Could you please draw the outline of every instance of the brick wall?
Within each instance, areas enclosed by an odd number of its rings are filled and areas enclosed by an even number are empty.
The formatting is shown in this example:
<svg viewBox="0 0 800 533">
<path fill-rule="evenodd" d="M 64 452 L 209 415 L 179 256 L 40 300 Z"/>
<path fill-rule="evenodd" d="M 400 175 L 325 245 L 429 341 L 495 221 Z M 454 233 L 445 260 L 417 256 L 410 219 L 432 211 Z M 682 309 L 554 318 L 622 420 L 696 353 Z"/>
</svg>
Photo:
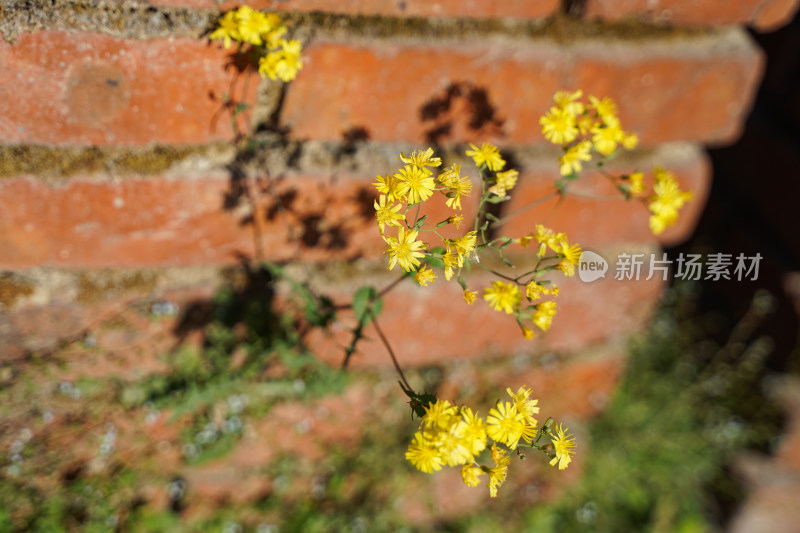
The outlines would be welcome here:
<svg viewBox="0 0 800 533">
<path fill-rule="evenodd" d="M 518 233 L 545 219 L 583 245 L 601 250 L 652 250 L 688 237 L 702 209 L 711 177 L 702 145 L 723 145 L 737 139 L 762 73 L 763 57 L 742 26 L 765 30 L 781 26 L 797 7 L 797 1 L 637 2 L 414 1 L 257 0 L 253 7 L 281 10 L 305 46 L 306 67 L 287 88 L 236 71 L 226 51 L 202 38 L 222 10 L 237 3 L 202 0 L 18 2 L 0 8 L 0 168 L 0 270 L 0 359 L 57 346 L 76 331 L 89 331 L 110 307 L 144 299 L 172 298 L 180 302 L 210 294 L 223 278 L 219 272 L 262 247 L 268 260 L 298 260 L 321 270 L 314 283 L 343 295 L 366 278 L 378 285 L 388 280 L 371 214 L 372 177 L 396 167 L 396 153 L 435 144 L 453 161 L 463 159 L 464 142 L 496 142 L 522 171 L 515 203 L 544 192 L 557 174 L 556 153 L 544 144 L 537 122 L 557 88 L 574 88 L 615 98 L 625 127 L 640 134 L 641 149 L 616 163 L 618 170 L 664 164 L 697 194 L 677 225 L 656 241 L 646 228 L 646 212 L 624 203 L 599 204 L 571 198 L 558 207 L 542 205 L 509 223 L 508 232 Z M 485 308 L 460 306 L 455 288 L 442 283 L 424 292 L 410 286 L 397 293 L 387 309 L 385 329 L 396 332 L 430 305 L 475 326 L 475 339 L 466 343 L 459 331 L 432 325 L 415 342 L 396 341 L 408 364 L 430 364 L 445 358 L 469 358 L 548 349 L 574 351 L 596 342 L 616 343 L 641 326 L 658 299 L 659 282 L 602 282 L 588 287 L 572 280 L 563 287 L 563 310 L 553 330 L 531 345 Z M 269 196 L 255 208 L 234 194 L 248 175 L 262 179 L 266 170 L 289 209 L 279 217 Z M 227 97 L 255 104 L 238 118 L 238 127 L 256 132 L 254 144 L 236 143 Z M 365 345 L 357 364 L 386 365 L 379 346 Z M 598 190 L 601 181 L 590 177 L 586 186 Z M 253 212 L 262 236 L 254 237 Z M 321 338 L 319 353 L 332 351 Z M 429 338 L 438 349 L 422 350 Z"/>
</svg>

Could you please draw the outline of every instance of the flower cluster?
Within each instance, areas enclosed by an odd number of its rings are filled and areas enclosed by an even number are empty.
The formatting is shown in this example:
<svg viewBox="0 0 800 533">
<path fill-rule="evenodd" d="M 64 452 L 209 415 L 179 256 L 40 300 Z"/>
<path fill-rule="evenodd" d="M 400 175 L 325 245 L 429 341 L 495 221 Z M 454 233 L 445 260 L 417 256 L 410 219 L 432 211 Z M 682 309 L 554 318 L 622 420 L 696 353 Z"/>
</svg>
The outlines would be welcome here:
<svg viewBox="0 0 800 533">
<path fill-rule="evenodd" d="M 517 239 L 505 237 L 487 241 L 484 234 L 489 222 L 479 225 L 483 207 L 489 204 L 507 201 L 509 192 L 516 186 L 519 172 L 508 168 L 497 147 L 484 142 L 480 147 L 471 144 L 466 153 L 476 163 L 481 181 L 482 194 L 473 230 L 458 238 L 446 238 L 437 231 L 443 226 L 451 225 L 458 229 L 463 219 L 457 212 L 462 209 L 461 200 L 472 192 L 472 184 L 469 178 L 461 177 L 461 165 L 455 164 L 434 175 L 433 169 L 442 166 L 441 158 L 435 157 L 433 148 L 398 157 L 405 165 L 392 175 L 378 176 L 374 185 L 380 195 L 374 204 L 379 231 L 387 246 L 385 250 L 390 271 L 398 264 L 405 272 L 415 272 L 415 279 L 423 287 L 435 282 L 437 277 L 432 267 L 442 268 L 446 281 L 456 277 L 464 290 L 464 299 L 469 305 L 476 301 L 478 292 L 469 289 L 461 272 L 480 251 L 491 248 L 507 263 L 501 251 L 508 245 L 515 242 L 526 246 L 535 239 L 538 243 L 536 268 L 514 279 L 494 281 L 483 290 L 483 298 L 492 309 L 514 316 L 524 336 L 529 339 L 536 337 L 532 325 L 546 332 L 549 328 L 558 307 L 554 301 L 537 301 L 546 296 L 558 296 L 559 288 L 540 278 L 541 274 L 554 269 L 561 270 L 565 276 L 573 276 L 581 253 L 580 245 L 570 243 L 567 236 L 540 225 L 536 226 L 536 231 Z M 446 199 L 445 204 L 455 211 L 454 215 L 431 227 L 424 227 L 428 217 L 419 217 L 419 205 L 433 197 L 437 191 Z M 433 248 L 418 238 L 422 231 L 431 232 L 441 239 L 442 246 Z M 408 215 L 417 206 L 415 217 Z"/>
<path fill-rule="evenodd" d="M 455 407 L 447 401 L 437 400 L 427 405 L 418 430 L 408 448 L 405 456 L 418 470 L 431 474 L 444 466 L 461 467 L 462 482 L 471 487 L 479 486 L 484 475 L 491 497 L 496 497 L 498 489 L 506 479 L 510 460 L 510 453 L 520 446 L 528 446 L 545 452 L 551 459 L 550 465 L 558 464 L 559 470 L 569 466 L 575 447 L 574 437 L 570 436 L 557 424 L 553 430 L 551 420 L 539 427 L 535 416 L 539 411 L 538 400 L 530 398 L 532 389 L 522 386 L 515 393 L 508 387 L 507 392 L 512 401 L 498 401 L 490 411 L 485 421 L 468 406 Z M 493 465 L 480 464 L 480 455 L 488 449 Z M 553 443 L 538 443 L 549 434 Z"/>
<path fill-rule="evenodd" d="M 617 107 L 614 101 L 607 97 L 601 99 L 590 95 L 587 102 L 582 101 L 583 92 L 579 90 L 574 92 L 560 91 L 554 95 L 554 105 L 540 120 L 544 136 L 554 144 L 561 145 L 564 153 L 559 159 L 561 175 L 566 179 L 575 179 L 583 169 L 583 165 L 592 161 L 595 154 L 599 155 L 596 165 L 606 177 L 612 180 L 626 198 L 648 199 L 644 189 L 644 175 L 638 171 L 617 179 L 601 170 L 603 163 L 615 155 L 621 147 L 630 151 L 638 145 L 637 134 L 624 131 L 617 116 Z M 678 211 L 691 197 L 690 193 L 681 191 L 673 175 L 657 167 L 654 171 L 654 184 L 648 207 L 651 212 L 650 227 L 654 234 L 659 234 L 677 221 Z"/>
<path fill-rule="evenodd" d="M 281 18 L 273 13 L 264 13 L 243 5 L 238 9 L 227 12 L 219 21 L 219 26 L 210 35 L 210 40 L 222 40 L 226 49 L 230 47 L 233 41 L 240 43 L 240 47 L 247 44 L 259 52 L 259 72 L 262 77 L 288 82 L 294 79 L 303 65 L 301 54 L 302 46 L 298 40 L 287 40 L 282 37 L 288 31 Z"/>
</svg>

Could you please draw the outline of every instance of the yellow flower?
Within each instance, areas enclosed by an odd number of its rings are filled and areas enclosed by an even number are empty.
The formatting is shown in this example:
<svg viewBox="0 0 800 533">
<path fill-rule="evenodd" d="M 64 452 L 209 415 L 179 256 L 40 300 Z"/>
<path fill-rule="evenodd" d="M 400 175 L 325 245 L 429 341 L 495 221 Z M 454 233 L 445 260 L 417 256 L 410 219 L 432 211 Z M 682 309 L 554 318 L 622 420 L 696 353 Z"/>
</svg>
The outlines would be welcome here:
<svg viewBox="0 0 800 533">
<path fill-rule="evenodd" d="M 476 291 L 472 291 L 468 289 L 464 291 L 464 296 L 463 296 L 466 303 L 471 305 L 472 304 L 476 301 L 477 292 Z"/>
<path fill-rule="evenodd" d="M 497 173 L 496 178 L 496 184 L 488 189 L 490 192 L 502 198 L 506 196 L 506 192 L 514 187 L 517 181 L 519 173 L 517 170 L 511 169 L 506 171 Z"/>
<path fill-rule="evenodd" d="M 405 220 L 405 215 L 398 212 L 402 206 L 401 204 L 394 204 L 396 205 L 387 204 L 387 195 L 380 195 L 378 200 L 374 201 L 374 207 L 376 211 L 376 219 L 378 223 L 381 234 L 383 234 L 385 225 L 400 227 L 401 225 L 400 220 Z"/>
<path fill-rule="evenodd" d="M 634 172 L 629 176 L 630 186 L 629 191 L 631 195 L 639 195 L 644 192 L 643 181 L 644 176 L 642 172 Z"/>
<path fill-rule="evenodd" d="M 248 6 L 242 6 L 237 11 L 236 16 L 239 25 L 238 30 L 240 36 L 243 41 L 255 46 L 262 45 L 262 41 L 261 34 L 269 31 L 271 28 L 270 22 L 264 13 L 253 9 Z"/>
<path fill-rule="evenodd" d="M 389 237 L 385 239 L 388 245 L 385 251 L 389 256 L 389 270 L 393 269 L 395 265 L 399 263 L 402 269 L 407 272 L 415 270 L 420 264 L 419 259 L 423 258 L 425 254 L 421 251 L 427 246 L 424 242 L 416 241 L 418 231 L 406 231 L 400 226 L 397 238 Z"/>
<path fill-rule="evenodd" d="M 556 107 L 552 107 L 539 121 L 542 126 L 542 131 L 546 139 L 554 144 L 563 144 L 571 142 L 577 137 L 578 130 L 576 126 L 576 118 L 574 114 L 566 110 Z"/>
<path fill-rule="evenodd" d="M 456 229 L 460 229 L 460 226 L 463 221 L 463 216 L 461 215 L 453 215 L 448 218 L 448 222 L 453 225 Z"/>
<path fill-rule="evenodd" d="M 467 445 L 470 444 L 464 437 L 464 429 L 466 426 L 465 422 L 456 419 L 447 431 L 441 431 L 437 433 L 437 442 L 440 453 L 446 465 L 451 466 L 455 466 L 473 462 L 473 455 Z"/>
<path fill-rule="evenodd" d="M 435 157 L 431 157 L 435 154 L 433 148 L 429 148 L 423 152 L 415 150 L 410 156 L 406 156 L 402 151 L 399 158 L 402 162 L 422 169 L 424 173 L 431 174 L 431 171 L 425 168 L 429 166 L 434 167 L 439 167 L 442 163 L 441 158 Z"/>
<path fill-rule="evenodd" d="M 582 162 L 590 161 L 592 156 L 590 152 L 592 145 L 589 141 L 583 141 L 571 147 L 565 152 L 565 154 L 559 158 L 561 175 L 565 176 L 573 173 L 579 173 L 582 169 Z"/>
<path fill-rule="evenodd" d="M 263 78 L 269 77 L 274 80 L 279 79 L 285 82 L 292 81 L 296 76 L 298 71 L 302 69 L 303 63 L 301 55 L 302 47 L 301 43 L 296 40 L 287 41 L 285 40 L 278 41 L 279 49 L 268 53 L 259 59 L 259 72 Z"/>
<path fill-rule="evenodd" d="M 232 40 L 240 41 L 241 37 L 238 30 L 239 24 L 236 11 L 229 11 L 220 19 L 218 28 L 208 37 L 212 40 L 223 40 L 225 49 L 227 49 L 231 46 Z"/>
<path fill-rule="evenodd" d="M 550 327 L 554 316 L 556 312 L 557 304 L 552 301 L 545 301 L 538 304 L 535 312 L 533 313 L 532 318 L 533 323 L 543 331 L 547 331 Z"/>
<path fill-rule="evenodd" d="M 516 448 L 525 428 L 525 418 L 523 414 L 517 411 L 515 406 L 509 402 L 498 402 L 497 407 L 490 410 L 486 420 L 487 424 L 487 433 L 490 438 L 497 442 L 504 443 L 512 450 Z"/>
<path fill-rule="evenodd" d="M 443 463 L 442 458 L 436 446 L 420 432 L 417 432 L 405 455 L 406 459 L 410 461 L 414 467 L 425 473 L 431 473 L 442 468 Z"/>
<path fill-rule="evenodd" d="M 467 447 L 473 455 L 477 455 L 486 448 L 486 443 L 487 435 L 486 426 L 482 419 L 477 416 L 477 413 L 473 413 L 470 407 L 462 407 L 461 413 L 465 426 L 463 430 L 463 437 L 468 444 Z"/>
<path fill-rule="evenodd" d="M 528 399 L 532 393 L 532 389 L 521 385 L 515 394 L 511 388 L 507 388 L 507 392 L 514 402 L 514 406 L 517 412 L 521 413 L 524 417 L 527 424 L 536 427 L 539 423 L 533 415 L 539 413 L 540 409 L 537 405 L 539 400 L 535 399 Z"/>
<path fill-rule="evenodd" d="M 435 273 L 431 269 L 424 265 L 417 273 L 415 276 L 415 280 L 423 287 L 425 287 L 429 284 L 434 282 L 436 278 Z"/>
<path fill-rule="evenodd" d="M 531 281 L 526 287 L 526 295 L 529 300 L 534 301 L 538 299 L 543 295 L 552 295 L 557 296 L 559 293 L 559 288 L 553 284 L 553 287 L 549 288 L 535 281 Z"/>
<path fill-rule="evenodd" d="M 397 189 L 401 195 L 408 195 L 408 202 L 411 204 L 427 200 L 432 195 L 435 186 L 434 179 L 429 175 L 422 171 L 419 166 L 407 165 L 402 169 L 393 175 L 399 182 Z"/>
<path fill-rule="evenodd" d="M 460 180 L 460 164 L 453 164 L 452 166 L 446 169 L 438 175 L 438 179 L 445 187 L 450 188 L 454 187 L 456 183 Z"/>
<path fill-rule="evenodd" d="M 615 151 L 618 143 L 622 141 L 624 137 L 624 133 L 620 128 L 618 123 L 610 125 L 607 122 L 604 126 L 596 125 L 590 130 L 593 135 L 592 141 L 596 150 L 603 155 L 608 155 Z"/>
<path fill-rule="evenodd" d="M 280 17 L 276 14 L 270 13 L 266 15 L 266 24 L 263 31 L 261 33 L 262 40 L 264 40 L 268 48 L 276 48 L 280 46 L 281 36 L 287 32 L 287 29 Z"/>
<path fill-rule="evenodd" d="M 555 435 L 552 439 L 553 444 L 556 455 L 550 462 L 551 467 L 557 463 L 560 470 L 566 469 L 571 461 L 571 455 L 573 455 L 576 445 L 574 436 L 571 436 L 567 434 L 562 425 L 556 424 L 554 427 L 555 431 Z"/>
<path fill-rule="evenodd" d="M 461 178 L 457 177 L 448 188 L 450 189 L 446 203 L 447 206 L 455 209 L 462 210 L 461 201 L 462 197 L 467 196 L 471 193 L 472 188 L 472 184 L 469 178 Z"/>
<path fill-rule="evenodd" d="M 606 97 L 601 100 L 593 96 L 589 96 L 590 103 L 589 107 L 595 109 L 599 116 L 603 118 L 604 120 L 609 117 L 616 118 L 617 108 L 615 103 L 610 97 Z"/>
<path fill-rule="evenodd" d="M 389 201 L 398 200 L 405 200 L 405 195 L 400 193 L 399 190 L 400 181 L 394 177 L 389 175 L 383 176 L 378 175 L 377 178 L 377 182 L 373 183 L 379 193 L 387 195 Z"/>
<path fill-rule="evenodd" d="M 457 421 L 457 409 L 446 400 L 439 400 L 425 407 L 425 414 L 421 420 L 421 426 L 427 429 L 435 430 L 438 429 L 449 430 L 452 424 Z"/>
<path fill-rule="evenodd" d="M 531 340 L 535 338 L 535 333 L 532 329 L 525 327 L 522 328 L 522 333 L 525 338 L 529 340 Z"/>
<path fill-rule="evenodd" d="M 500 281 L 492 282 L 492 287 L 484 289 L 484 300 L 494 309 L 498 311 L 503 311 L 507 314 L 514 314 L 519 303 L 520 292 L 518 287 L 513 284 Z"/>
<path fill-rule="evenodd" d="M 639 142 L 638 137 L 635 133 L 630 133 L 623 136 L 622 143 L 623 147 L 627 150 L 631 150 L 635 149 Z"/>
<path fill-rule="evenodd" d="M 570 245 L 566 236 L 564 236 L 560 248 L 560 254 L 565 258 L 558 264 L 557 268 L 563 271 L 566 276 L 570 277 L 574 275 L 575 267 L 579 265 L 579 261 L 581 253 L 580 245 L 576 244 Z"/>
<path fill-rule="evenodd" d="M 480 476 L 484 474 L 479 467 L 472 465 L 464 465 L 461 470 L 462 479 L 465 484 L 470 487 L 477 487 L 480 483 Z"/>
<path fill-rule="evenodd" d="M 650 199 L 649 209 L 653 214 L 650 219 L 650 226 L 654 234 L 659 234 L 667 227 L 672 225 L 677 221 L 678 215 L 678 210 L 688 201 L 693 197 L 691 191 L 681 191 L 677 182 L 672 173 L 660 168 L 655 168 L 654 173 L 656 182 L 653 188 L 654 195 Z"/>
<path fill-rule="evenodd" d="M 474 249 L 475 248 L 477 236 L 476 235 L 477 232 L 474 230 L 457 239 L 447 241 L 453 246 L 458 256 L 458 266 L 462 267 L 465 260 Z"/>
<path fill-rule="evenodd" d="M 489 479 L 487 483 L 490 493 L 490 497 L 497 497 L 497 490 L 503 483 L 506 479 L 510 457 L 497 449 L 496 445 L 493 445 L 491 451 L 492 458 L 495 462 L 495 467 L 492 467 L 489 471 Z"/>
<path fill-rule="evenodd" d="M 448 282 L 452 278 L 455 268 L 458 264 L 458 259 L 457 255 L 447 251 L 442 257 L 444 264 L 445 274 L 445 278 Z"/>
<path fill-rule="evenodd" d="M 564 91 L 563 90 L 555 93 L 553 100 L 557 107 L 570 113 L 577 117 L 583 114 L 585 109 L 584 104 L 578 101 L 577 101 L 583 94 L 581 90 L 578 90 L 574 92 Z"/>
<path fill-rule="evenodd" d="M 480 148 L 471 143 L 470 144 L 471 150 L 466 150 L 466 155 L 472 158 L 476 165 L 480 167 L 484 164 L 492 171 L 498 171 L 503 169 L 505 165 L 505 161 L 500 154 L 497 147 L 488 143 L 483 143 Z"/>
</svg>

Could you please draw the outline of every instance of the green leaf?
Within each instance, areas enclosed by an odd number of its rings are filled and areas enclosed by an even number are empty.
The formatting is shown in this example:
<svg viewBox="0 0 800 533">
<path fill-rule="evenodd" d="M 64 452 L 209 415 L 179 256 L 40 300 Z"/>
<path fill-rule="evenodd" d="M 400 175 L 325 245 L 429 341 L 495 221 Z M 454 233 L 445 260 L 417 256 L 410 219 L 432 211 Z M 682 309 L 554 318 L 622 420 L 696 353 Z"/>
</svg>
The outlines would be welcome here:
<svg viewBox="0 0 800 533">
<path fill-rule="evenodd" d="M 357 321 L 362 324 L 368 322 L 368 312 L 367 314 L 370 299 L 374 298 L 377 294 L 375 288 L 370 286 L 363 286 L 358 289 L 353 296 L 352 307 Z"/>
<path fill-rule="evenodd" d="M 498 222 L 499 220 L 496 216 L 491 213 L 486 212 L 485 215 L 486 219 L 487 219 L 493 222 Z"/>
<path fill-rule="evenodd" d="M 425 255 L 425 261 L 432 267 L 444 268 L 444 262 L 440 257 L 429 254 Z"/>
<path fill-rule="evenodd" d="M 509 260 L 504 257 L 502 257 L 500 258 L 503 264 L 512 268 L 514 268 L 514 266 Z"/>
</svg>

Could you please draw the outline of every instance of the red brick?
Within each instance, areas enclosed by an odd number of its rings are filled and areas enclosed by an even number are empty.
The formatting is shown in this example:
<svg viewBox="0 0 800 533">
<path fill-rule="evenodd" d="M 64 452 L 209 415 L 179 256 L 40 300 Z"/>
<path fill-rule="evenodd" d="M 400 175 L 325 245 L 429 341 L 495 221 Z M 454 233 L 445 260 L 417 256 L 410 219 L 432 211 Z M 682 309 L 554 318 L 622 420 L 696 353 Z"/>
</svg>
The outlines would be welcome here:
<svg viewBox="0 0 800 533">
<path fill-rule="evenodd" d="M 0 268 L 16 269 L 39 265 L 83 267 L 208 264 L 232 263 L 243 254 L 252 257 L 254 251 L 252 226 L 242 225 L 243 213 L 223 210 L 223 199 L 230 186 L 227 178 L 169 179 L 165 178 L 133 179 L 115 182 L 105 180 L 76 178 L 54 185 L 31 178 L 21 177 L 0 180 Z M 346 257 L 366 247 L 377 255 L 382 247 L 371 212 L 368 219 L 360 210 L 372 209 L 371 200 L 360 200 L 359 193 L 368 187 L 368 182 L 340 178 L 337 187 L 313 177 L 287 179 L 277 187 L 279 192 L 301 191 L 290 204 L 289 222 L 293 224 L 306 259 Z M 285 260 L 294 256 L 296 249 L 290 243 L 281 217 L 277 215 L 263 226 L 265 255 L 272 260 Z"/>
<path fill-rule="evenodd" d="M 507 17 L 535 19 L 548 16 L 557 11 L 560 4 L 559 0 L 539 0 L 532 2 L 525 0 L 509 0 L 502 3 L 491 0 L 355 0 L 253 0 L 246 3 L 254 9 L 309 12 L 315 11 L 356 15 L 373 15 L 407 17 L 455 17 L 474 18 Z M 243 3 L 230 0 L 150 0 L 151 4 L 174 7 L 215 8 L 226 10 L 237 7 Z"/>
<path fill-rule="evenodd" d="M 588 194 L 617 199 L 600 200 L 568 195 L 562 201 L 555 197 L 509 219 L 502 233 L 516 238 L 535 230 L 535 224 L 542 223 L 559 232 L 566 232 L 572 242 L 580 243 L 589 248 L 626 243 L 658 242 L 667 246 L 674 245 L 690 237 L 705 206 L 711 183 L 710 166 L 705 154 L 691 146 L 666 150 L 659 150 L 636 164 L 611 163 L 606 168 L 614 176 L 638 170 L 644 172 L 647 186 L 652 185 L 652 168 L 660 165 L 674 173 L 682 189 L 692 191 L 693 199 L 681 210 L 677 224 L 657 237 L 652 234 L 648 220 L 650 213 L 641 202 L 626 201 L 606 178 L 596 173 L 587 172 L 569 188 L 579 194 Z M 553 191 L 554 176 L 558 175 L 557 160 L 547 167 L 531 168 L 522 173 L 504 213 L 513 213 Z"/>
<path fill-rule="evenodd" d="M 731 30 L 698 37 L 609 42 L 583 41 L 559 47 L 547 39 L 518 40 L 513 42 L 462 42 L 416 43 L 389 41 L 368 44 L 319 40 L 306 47 L 309 68 L 288 89 L 281 120 L 295 138 L 340 140 L 345 132 L 355 127 L 365 128 L 371 140 L 427 143 L 426 133 L 440 123 L 422 118 L 423 107 L 445 97 L 450 86 L 461 85 L 464 94 L 484 89 L 491 109 L 501 122 L 501 127 L 474 127 L 467 112 L 453 118 L 451 134 L 438 139 L 443 142 L 492 141 L 509 146 L 544 142 L 537 119 L 550 107 L 553 93 L 560 88 L 582 88 L 586 93 L 611 96 L 620 104 L 620 117 L 625 128 L 637 132 L 646 145 L 675 140 L 726 142 L 738 135 L 741 119 L 749 107 L 762 68 L 762 56 L 742 32 Z"/>
<path fill-rule="evenodd" d="M 210 45 L 200 39 L 168 38 L 138 41 L 98 34 L 61 31 L 43 31 L 31 34 L 21 33 L 13 43 L 0 42 L 0 141 L 8 143 L 29 143 L 59 145 L 129 145 L 197 143 L 232 139 L 230 115 L 221 111 L 223 94 L 230 93 L 235 71 L 228 66 L 228 54 L 217 45 Z M 253 103 L 258 76 L 250 82 L 246 101 Z M 243 80 L 240 75 L 233 97 L 240 97 Z"/>
<path fill-rule="evenodd" d="M 738 24 L 746 24 L 751 25 L 762 31 L 771 31 L 789 22 L 798 5 L 798 0 L 739 0 L 734 2 L 728 1 L 670 0 L 587 0 L 585 7 L 586 17 L 615 21 L 628 18 L 634 18 L 648 23 L 669 24 L 680 26 L 716 26 Z"/>
</svg>

